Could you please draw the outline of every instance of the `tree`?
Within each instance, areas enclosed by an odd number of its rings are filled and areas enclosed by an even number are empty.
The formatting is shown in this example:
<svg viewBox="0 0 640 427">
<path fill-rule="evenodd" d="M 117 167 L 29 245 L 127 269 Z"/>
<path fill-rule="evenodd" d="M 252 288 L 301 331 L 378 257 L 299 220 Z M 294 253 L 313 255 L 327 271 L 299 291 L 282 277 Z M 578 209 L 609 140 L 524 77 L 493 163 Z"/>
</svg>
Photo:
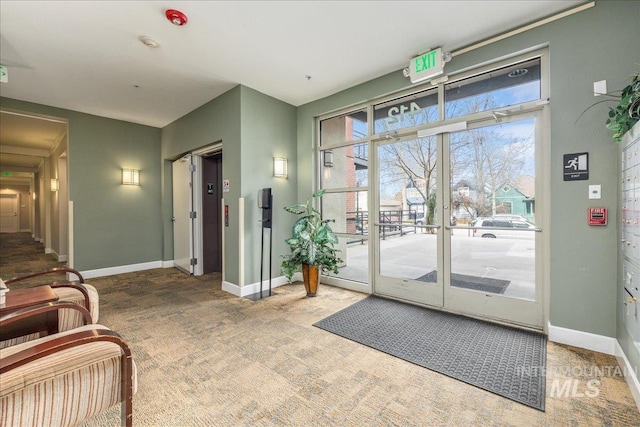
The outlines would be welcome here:
<svg viewBox="0 0 640 427">
<path fill-rule="evenodd" d="M 474 200 L 465 200 L 468 209 L 473 208 L 478 216 L 484 216 L 496 214 L 496 193 L 500 186 L 513 183 L 517 177 L 523 173 L 527 159 L 533 148 L 534 142 L 532 135 L 522 136 L 510 134 L 495 126 L 490 126 L 456 134 L 456 138 L 451 142 L 458 147 L 458 162 L 460 173 L 456 177 L 458 181 L 465 180 L 472 183 L 477 192 Z"/>
<path fill-rule="evenodd" d="M 389 144 L 379 147 L 379 160 L 382 167 L 380 168 L 381 186 L 387 186 L 399 183 L 406 187 L 409 182 L 423 200 L 427 200 L 429 195 L 435 188 L 435 177 L 437 162 L 436 142 L 434 137 L 429 137 Z M 429 218 L 428 210 L 425 214 L 425 218 Z"/>
<path fill-rule="evenodd" d="M 500 124 L 501 118 L 496 118 L 497 125 L 452 133 L 450 137 L 450 188 L 454 188 L 457 182 L 466 181 L 475 189 L 474 194 L 459 197 L 452 191 L 450 205 L 463 208 L 472 215 L 490 215 L 495 213 L 495 202 L 496 192 L 501 185 L 512 183 L 517 176 L 521 174 L 534 147 L 533 135 L 519 135 L 509 129 L 509 124 Z M 434 224 L 435 199 L 431 202 L 432 194 L 435 194 L 438 156 L 437 150 L 436 137 L 424 137 L 403 141 L 397 141 L 380 146 L 378 151 L 380 167 L 380 191 L 399 186 L 412 186 L 426 204 L 425 217 L 427 224 Z M 491 93 L 458 100 L 450 105 L 452 116 L 490 110 L 497 104 Z M 403 123 L 394 123 L 393 128 L 413 126 L 433 121 L 434 110 L 428 109 L 414 115 L 408 115 Z M 386 126 L 382 122 L 378 127 L 378 131 Z"/>
<path fill-rule="evenodd" d="M 379 147 L 378 154 L 381 194 L 386 189 L 401 187 L 405 188 L 410 187 L 414 188 L 426 205 L 430 193 L 435 190 L 435 178 L 437 163 L 436 137 L 425 137 L 400 142 L 396 141 Z M 377 131 L 381 133 L 391 132 L 396 129 L 409 127 L 427 123 L 437 120 L 437 108 L 422 108 L 419 112 L 405 114 L 401 121 L 386 121 L 382 120 L 377 123 Z M 432 218 L 427 206 L 425 213 L 425 219 Z"/>
</svg>

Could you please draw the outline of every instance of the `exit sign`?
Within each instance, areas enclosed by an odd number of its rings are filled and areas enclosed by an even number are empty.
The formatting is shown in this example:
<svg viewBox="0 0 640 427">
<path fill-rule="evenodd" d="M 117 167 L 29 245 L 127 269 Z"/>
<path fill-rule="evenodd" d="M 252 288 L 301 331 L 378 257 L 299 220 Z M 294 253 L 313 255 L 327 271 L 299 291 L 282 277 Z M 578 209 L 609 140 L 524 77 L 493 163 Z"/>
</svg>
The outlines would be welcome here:
<svg viewBox="0 0 640 427">
<path fill-rule="evenodd" d="M 437 76 L 443 73 L 444 63 L 441 47 L 420 55 L 412 59 L 409 66 L 410 76 L 411 83 L 417 83 Z"/>
</svg>

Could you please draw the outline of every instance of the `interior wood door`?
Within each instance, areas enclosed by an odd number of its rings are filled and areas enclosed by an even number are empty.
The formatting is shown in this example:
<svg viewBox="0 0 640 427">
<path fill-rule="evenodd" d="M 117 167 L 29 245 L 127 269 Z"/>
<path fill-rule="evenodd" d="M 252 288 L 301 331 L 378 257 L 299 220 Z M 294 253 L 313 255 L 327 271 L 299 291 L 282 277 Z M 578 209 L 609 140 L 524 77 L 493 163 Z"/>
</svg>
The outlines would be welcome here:
<svg viewBox="0 0 640 427">
<path fill-rule="evenodd" d="M 12 232 L 10 233 L 18 232 L 19 228 L 18 203 L 18 194 L 0 194 L 0 232 L 7 233 Z"/>
<path fill-rule="evenodd" d="M 174 265 L 192 276 L 194 273 L 195 254 L 194 237 L 194 218 L 192 218 L 193 206 L 193 173 L 194 167 L 192 161 L 192 155 L 189 154 L 178 160 L 173 162 L 172 170 L 173 174 L 173 215 L 172 219 L 173 223 L 174 249 Z"/>
</svg>

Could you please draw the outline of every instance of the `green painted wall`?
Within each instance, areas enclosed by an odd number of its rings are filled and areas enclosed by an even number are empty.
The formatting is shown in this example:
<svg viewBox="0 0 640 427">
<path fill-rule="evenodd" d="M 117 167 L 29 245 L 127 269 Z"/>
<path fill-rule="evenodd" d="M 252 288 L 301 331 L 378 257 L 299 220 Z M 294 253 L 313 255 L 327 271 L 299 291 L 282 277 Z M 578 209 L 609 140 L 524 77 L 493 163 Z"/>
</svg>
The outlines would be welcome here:
<svg viewBox="0 0 640 427">
<path fill-rule="evenodd" d="M 229 227 L 225 229 L 225 280 L 235 284 L 239 282 L 238 241 L 238 199 L 242 196 L 241 187 L 242 181 L 240 165 L 242 157 L 240 119 L 241 87 L 237 86 L 163 128 L 161 137 L 162 145 L 161 159 L 163 163 L 162 184 L 162 225 L 164 237 L 163 244 L 163 260 L 173 260 L 172 195 L 172 175 L 171 162 L 184 154 L 219 142 L 223 143 L 223 179 L 230 179 L 230 191 L 223 194 L 225 204 L 229 205 L 230 213 Z"/>
<path fill-rule="evenodd" d="M 238 86 L 179 119 L 162 129 L 163 186 L 164 260 L 173 259 L 171 161 L 186 153 L 221 141 L 223 148 L 223 179 L 230 180 L 230 192 L 222 194 L 230 210 L 229 226 L 225 231 L 225 281 L 240 286 L 239 239 L 238 215 L 240 198 L 245 198 L 244 257 L 244 284 L 260 282 L 260 250 L 261 228 L 257 203 L 258 189 L 271 187 L 274 195 L 275 212 L 280 212 L 283 205 L 295 203 L 295 155 L 296 143 L 295 134 L 296 118 L 295 107 L 244 86 Z M 284 250 L 285 226 L 276 215 L 274 219 L 276 226 L 273 237 L 274 245 L 273 276 L 279 276 L 279 256 Z M 290 179 L 273 178 L 273 156 L 283 156 L 289 159 Z M 267 278 L 268 266 L 265 262 L 265 279 Z"/>
<path fill-rule="evenodd" d="M 549 45 L 551 79 L 550 132 L 550 177 L 551 185 L 549 225 L 547 231 L 550 235 L 550 321 L 553 325 L 612 337 L 616 337 L 616 247 L 617 216 L 611 216 L 608 227 L 589 227 L 586 223 L 586 209 L 594 204 L 588 198 L 588 184 L 602 184 L 603 198 L 596 204 L 616 210 L 617 180 L 617 149 L 603 123 L 606 118 L 606 104 L 593 108 L 580 118 L 581 113 L 598 99 L 592 95 L 594 81 L 607 80 L 609 91 L 619 89 L 628 83 L 629 76 L 638 71 L 640 56 L 640 2 L 608 1 L 598 3 L 591 9 L 454 58 L 445 69 L 450 74 L 536 47 Z M 314 187 L 313 167 L 314 117 L 409 87 L 408 82 L 399 71 L 298 108 L 298 196 L 308 194 Z M 562 154 L 585 151 L 590 153 L 590 177 L 588 181 L 562 182 Z"/>
<path fill-rule="evenodd" d="M 6 98 L 0 98 L 0 107 L 63 118 L 69 121 L 68 155 L 70 200 L 74 202 L 74 235 L 75 269 L 87 270 L 127 265 L 162 260 L 162 232 L 160 210 L 160 129 Z M 121 185 L 121 171 L 123 167 L 140 168 L 141 187 L 128 187 Z"/>
<path fill-rule="evenodd" d="M 551 249 L 551 293 L 550 320 L 553 325 L 616 337 L 617 264 L 616 260 L 618 215 L 611 215 L 608 227 L 588 227 L 585 215 L 588 207 L 605 206 L 615 212 L 617 208 L 617 148 L 604 124 L 607 114 L 607 105 L 599 105 L 580 118 L 581 113 L 599 99 L 593 96 L 593 81 L 607 80 L 609 91 L 619 90 L 627 84 L 631 75 L 638 71 L 640 56 L 640 2 L 598 2 L 594 8 L 542 28 L 537 32 L 540 39 L 547 37 L 550 41 L 551 65 L 551 213 L 550 221 Z M 590 179 L 586 181 L 563 182 L 563 154 L 589 151 L 590 164 Z M 601 184 L 603 197 L 600 201 L 588 200 L 588 184 Z"/>
<path fill-rule="evenodd" d="M 284 239 L 290 236 L 290 231 L 293 224 L 294 216 L 285 212 L 282 207 L 296 204 L 296 110 L 293 106 L 244 86 L 241 91 L 242 164 L 242 195 L 245 199 L 245 284 L 259 283 L 260 275 L 261 213 L 257 206 L 258 189 L 271 188 L 274 201 L 273 218 L 273 226 L 272 277 L 280 276 L 280 255 L 290 253 Z M 273 177 L 273 157 L 284 157 L 288 159 L 288 179 Z M 268 279 L 268 245 L 269 231 L 265 231 L 264 279 Z"/>
</svg>

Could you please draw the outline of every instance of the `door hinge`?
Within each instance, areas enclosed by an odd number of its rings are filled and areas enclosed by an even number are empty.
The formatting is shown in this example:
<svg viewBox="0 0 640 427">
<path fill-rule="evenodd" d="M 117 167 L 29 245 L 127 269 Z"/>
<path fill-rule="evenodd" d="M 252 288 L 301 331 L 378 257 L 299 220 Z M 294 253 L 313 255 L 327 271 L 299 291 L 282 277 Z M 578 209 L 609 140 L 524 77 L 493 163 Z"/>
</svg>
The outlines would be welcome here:
<svg viewBox="0 0 640 427">
<path fill-rule="evenodd" d="M 193 219 L 197 218 L 197 212 L 193 211 L 192 210 L 189 214 L 189 216 L 192 220 Z"/>
<path fill-rule="evenodd" d="M 192 258 L 190 261 L 190 265 L 194 266 L 197 265 L 197 258 Z"/>
<path fill-rule="evenodd" d="M 189 167 L 189 171 L 194 172 L 196 171 L 196 165 L 192 164 L 190 164 Z"/>
</svg>

